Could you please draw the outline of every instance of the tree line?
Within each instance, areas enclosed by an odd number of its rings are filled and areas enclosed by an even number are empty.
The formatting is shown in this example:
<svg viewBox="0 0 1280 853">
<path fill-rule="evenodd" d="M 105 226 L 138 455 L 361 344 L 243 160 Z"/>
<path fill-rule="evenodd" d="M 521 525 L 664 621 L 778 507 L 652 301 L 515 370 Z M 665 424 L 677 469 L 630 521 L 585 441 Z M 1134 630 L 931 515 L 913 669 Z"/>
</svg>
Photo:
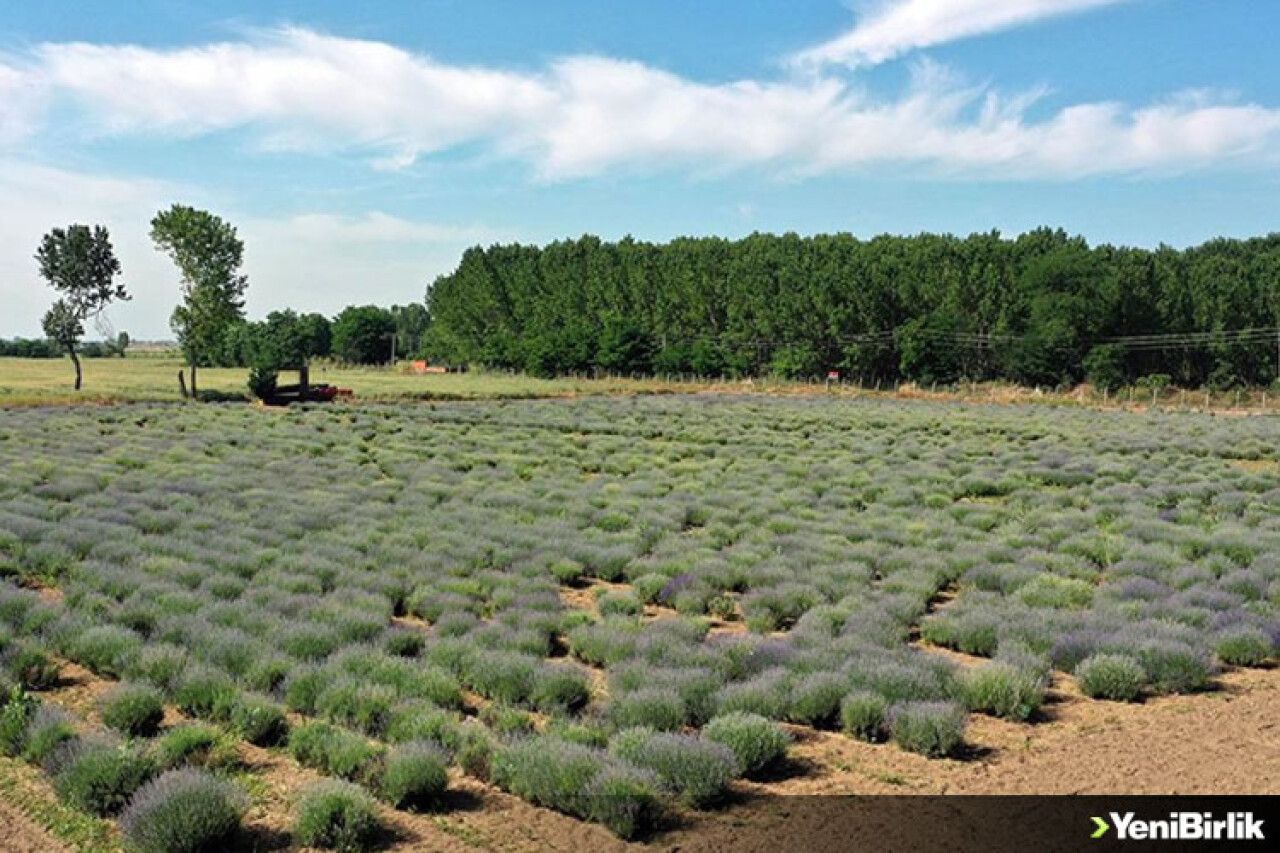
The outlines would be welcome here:
<svg viewBox="0 0 1280 853">
<path fill-rule="evenodd" d="M 351 364 L 375 364 L 420 354 L 430 319 L 424 304 L 384 307 L 369 305 L 348 307 L 331 320 L 317 313 L 301 315 L 290 309 L 270 312 L 263 321 L 249 322 L 243 313 L 248 280 L 242 270 L 244 246 L 234 226 L 211 212 L 176 204 L 152 218 L 150 235 L 156 248 L 172 260 L 179 274 L 179 301 L 169 321 L 184 357 L 190 377 L 182 376 L 183 393 L 198 396 L 199 367 L 251 367 L 251 388 L 273 387 L 278 370 L 301 368 L 314 359 L 332 357 Z M 59 296 L 41 320 L 46 340 L 0 340 L 0 356 L 49 357 L 67 354 L 74 365 L 76 391 L 82 387 L 81 356 L 124 355 L 130 341 L 126 332 L 100 343 L 84 343 L 85 322 L 100 318 L 111 303 L 132 299 L 118 279 L 122 271 L 106 227 L 77 224 L 53 229 L 42 238 L 35 256 L 41 277 Z"/>
<path fill-rule="evenodd" d="M 811 236 L 755 234 L 740 240 L 686 237 L 661 245 L 628 238 L 614 244 L 589 236 L 542 246 L 500 245 L 468 249 L 454 271 L 437 279 L 427 293 L 431 324 L 424 351 L 433 358 L 548 375 L 592 372 L 820 377 L 831 371 L 867 382 L 1005 380 L 1031 385 L 1059 385 L 1087 380 L 1112 388 L 1145 377 L 1162 377 L 1185 387 L 1275 383 L 1280 349 L 1280 234 L 1245 240 L 1218 239 L 1186 250 L 1094 246 L 1059 229 L 1041 228 L 1010 239 L 995 231 L 962 238 L 948 235 L 880 236 L 865 241 L 848 234 Z"/>
</svg>

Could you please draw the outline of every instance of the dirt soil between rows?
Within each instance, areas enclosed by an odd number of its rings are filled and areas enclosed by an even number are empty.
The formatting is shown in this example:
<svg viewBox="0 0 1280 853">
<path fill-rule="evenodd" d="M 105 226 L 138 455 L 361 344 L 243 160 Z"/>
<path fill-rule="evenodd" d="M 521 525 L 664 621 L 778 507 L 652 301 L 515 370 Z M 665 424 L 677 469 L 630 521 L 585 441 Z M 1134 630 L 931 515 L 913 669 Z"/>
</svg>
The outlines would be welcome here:
<svg viewBox="0 0 1280 853">
<path fill-rule="evenodd" d="M 835 811 L 820 796 L 845 795 L 996 794 L 1280 794 L 1280 669 L 1231 671 L 1220 677 L 1219 690 L 1197 695 L 1157 697 L 1136 705 L 1087 700 L 1068 676 L 1058 674 L 1040 714 L 1031 723 L 1013 723 L 974 715 L 961 757 L 933 761 L 886 744 L 866 744 L 835 733 L 790 726 L 795 741 L 789 766 L 772 781 L 737 783 L 732 801 L 720 810 L 699 813 L 684 811 L 643 845 L 622 843 L 600 827 L 537 808 L 471 780 L 455 777 L 452 807 L 432 815 L 395 815 L 387 851 L 593 851 L 649 850 L 688 853 L 776 851 L 783 842 L 793 851 L 894 850 L 892 824 L 878 819 L 874 803 L 861 802 Z M 260 849 L 287 850 L 288 796 L 310 773 L 279 757 L 254 748 L 252 763 L 279 792 L 261 813 L 251 816 Z M 11 804 L 0 803 L 0 852 L 17 853 L 67 850 Z M 66 704 L 87 711 L 102 686 L 77 667 L 58 697 Z M 921 820 L 938 819 L 939 847 L 947 847 L 946 822 L 937 801 L 921 801 Z"/>
</svg>

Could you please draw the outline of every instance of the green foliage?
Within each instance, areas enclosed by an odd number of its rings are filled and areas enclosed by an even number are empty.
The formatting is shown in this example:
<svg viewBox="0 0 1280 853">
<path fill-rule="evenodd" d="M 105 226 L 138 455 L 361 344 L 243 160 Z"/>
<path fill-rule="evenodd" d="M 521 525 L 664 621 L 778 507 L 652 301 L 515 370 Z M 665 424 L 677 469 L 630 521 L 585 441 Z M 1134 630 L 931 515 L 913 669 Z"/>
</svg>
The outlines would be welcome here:
<svg viewBox="0 0 1280 853">
<path fill-rule="evenodd" d="M 334 356 L 344 362 L 354 364 L 386 364 L 391 356 L 392 338 L 396 333 L 396 322 L 390 311 L 376 306 L 352 306 L 345 309 L 332 322 L 332 351 Z"/>
<path fill-rule="evenodd" d="M 262 400 L 267 400 L 275 394 L 277 388 L 278 372 L 273 368 L 259 364 L 251 367 L 247 384 L 251 394 L 256 398 Z"/>
<path fill-rule="evenodd" d="M 302 845 L 348 853 L 361 853 L 372 848 L 383 829 L 375 801 L 364 789 L 354 784 L 338 780 L 324 780 L 313 785 L 304 791 L 298 803 L 293 833 L 296 840 Z"/>
<path fill-rule="evenodd" d="M 1147 682 L 1147 674 L 1138 661 L 1131 657 L 1117 654 L 1098 654 L 1085 659 L 1075 668 L 1075 675 L 1081 690 L 1089 697 L 1121 701 L 1133 701 L 1138 698 Z"/>
<path fill-rule="evenodd" d="M 966 705 L 970 710 L 979 711 L 1014 720 L 1026 720 L 1044 700 L 1046 684 L 1042 676 L 1038 673 L 998 660 L 964 670 L 959 680 L 960 691 Z"/>
<path fill-rule="evenodd" d="M 98 675 L 114 678 L 120 677 L 131 665 L 142 649 L 142 639 L 136 632 L 114 625 L 99 625 L 87 629 L 73 642 L 69 656 Z"/>
<path fill-rule="evenodd" d="M 1098 388 L 1113 392 L 1118 390 L 1127 383 L 1128 377 L 1125 362 L 1125 351 L 1123 346 L 1116 344 L 1102 344 L 1094 346 L 1090 351 L 1082 364 L 1088 381 Z"/>
<path fill-rule="evenodd" d="M 43 237 L 36 254 L 39 274 L 61 296 L 42 319 L 42 328 L 50 340 L 56 343 L 72 357 L 76 369 L 75 388 L 79 391 L 82 381 L 80 366 L 76 351 L 86 320 L 99 314 L 113 301 L 127 301 L 129 297 L 124 286 L 115 282 L 115 277 L 120 274 L 121 266 L 114 254 L 107 229 L 101 226 L 73 225 L 65 229 L 55 227 Z"/>
<path fill-rule="evenodd" d="M 552 665 L 544 668 L 538 676 L 531 692 L 530 701 L 534 708 L 543 713 L 572 713 L 578 711 L 591 699 L 590 682 L 588 676 L 578 668 L 565 665 Z"/>
<path fill-rule="evenodd" d="M 172 314 L 170 322 L 189 364 L 193 367 L 209 364 L 226 329 L 242 317 L 247 279 L 240 271 L 244 247 L 233 226 L 211 213 L 181 205 L 175 205 L 152 218 L 151 237 L 158 250 L 164 252 L 173 261 L 181 276 L 182 301 Z"/>
<path fill-rule="evenodd" d="M 242 695 L 235 701 L 230 714 L 230 724 L 240 737 L 255 745 L 262 746 L 271 746 L 279 743 L 287 736 L 289 728 L 283 709 L 276 704 L 263 698 L 249 695 Z"/>
<path fill-rule="evenodd" d="M 842 729 L 846 734 L 867 742 L 876 742 L 883 739 L 886 731 L 888 704 L 882 696 L 871 691 L 857 690 L 846 695 L 841 703 L 841 717 Z"/>
<path fill-rule="evenodd" d="M 641 727 L 621 731 L 609 742 L 610 753 L 635 766 L 651 770 L 688 805 L 694 808 L 706 808 L 725 797 L 729 785 L 740 769 L 735 753 L 723 744 L 689 735 L 656 732 L 652 729 Z"/>
<path fill-rule="evenodd" d="M 133 736 L 149 737 L 157 731 L 164 715 L 163 699 L 159 691 L 149 685 L 137 684 L 123 684 L 114 688 L 104 696 L 101 705 L 102 718 L 105 725 L 122 733 Z"/>
<path fill-rule="evenodd" d="M 213 726 L 202 723 L 191 723 L 175 727 L 167 732 L 154 742 L 151 752 L 155 764 L 159 770 L 167 770 L 185 766 L 204 768 L 215 772 L 228 770 L 237 766 L 240 761 L 235 739 L 228 734 Z"/>
<path fill-rule="evenodd" d="M 633 839 L 645 833 L 658 823 L 662 811 L 657 787 L 651 775 L 635 768 L 618 765 L 604 767 L 592 780 L 583 791 L 587 803 L 586 817 L 601 824 L 623 839 Z"/>
<path fill-rule="evenodd" d="M 814 673 L 800 680 L 792 686 L 788 714 L 790 720 L 820 728 L 827 727 L 838 721 L 842 699 L 848 691 L 847 679 L 833 673 Z"/>
<path fill-rule="evenodd" d="M 381 795 L 396 808 L 412 807 L 419 808 L 433 804 L 444 792 L 448 783 L 447 760 L 440 747 L 421 742 L 413 742 L 391 749 L 386 758 L 381 780 Z"/>
<path fill-rule="evenodd" d="M 140 788 L 120 818 L 121 831 L 131 848 L 139 853 L 211 853 L 232 848 L 232 842 L 248 804 L 247 797 L 233 784 L 198 770 L 183 769 L 168 771 Z"/>
<path fill-rule="evenodd" d="M 209 670 L 197 670 L 189 671 L 174 691 L 174 700 L 180 709 L 185 713 L 198 718 L 214 720 L 226 720 L 240 694 L 234 683 L 225 675 Z"/>
<path fill-rule="evenodd" d="M 833 368 L 872 381 L 953 382 L 962 379 L 1003 379 L 1048 386 L 1085 379 L 1111 389 L 1143 374 L 1164 373 L 1181 386 L 1234 382 L 1262 385 L 1275 378 L 1274 342 L 1221 340 L 1165 352 L 1100 343 L 1112 337 L 1271 327 L 1276 319 L 1268 297 L 1271 239 L 1218 240 L 1185 250 L 1095 247 L 1060 230 L 1041 228 L 1010 239 L 990 231 L 962 238 L 927 234 L 862 241 L 848 235 L 755 234 L 740 240 L 680 238 L 662 246 L 630 240 L 608 244 L 593 236 L 541 246 L 507 245 L 469 249 L 453 272 L 437 279 L 429 290 L 430 347 L 447 360 L 550 375 L 599 369 L 626 372 L 649 369 L 659 374 L 774 374 L 787 378 L 816 377 Z"/>
<path fill-rule="evenodd" d="M 327 774 L 350 780 L 366 778 L 371 776 L 382 753 L 381 748 L 370 743 L 359 735 L 326 723 L 314 722 L 293 727 L 288 740 L 288 750 L 291 756 L 301 763 Z"/>
<path fill-rule="evenodd" d="M 62 798 L 72 805 L 99 816 L 109 816 L 118 813 L 153 773 L 153 765 L 145 753 L 134 746 L 76 741 L 63 744 L 51 755 L 54 788 Z"/>
<path fill-rule="evenodd" d="M 468 775 L 481 781 L 489 781 L 493 757 L 497 749 L 495 742 L 484 728 L 477 726 L 470 726 L 462 730 L 461 739 L 456 755 L 458 766 Z"/>
<path fill-rule="evenodd" d="M 931 757 L 940 757 L 951 753 L 961 742 L 965 727 L 965 717 L 963 709 L 953 703 L 933 702 L 907 702 L 892 707 L 888 713 L 891 738 L 904 749 Z"/>
<path fill-rule="evenodd" d="M 4 706 L 0 710 L 0 753 L 9 756 L 15 756 L 21 754 L 27 739 L 28 728 L 38 707 L 38 700 L 28 694 L 19 685 L 10 689 Z"/>
<path fill-rule="evenodd" d="M 1270 638 L 1260 629 L 1247 626 L 1238 626 L 1222 631 L 1216 638 L 1214 644 L 1214 652 L 1221 661 L 1229 665 L 1255 667 L 1263 664 L 1274 654 Z"/>
<path fill-rule="evenodd" d="M 29 690 L 40 691 L 51 689 L 57 684 L 61 667 L 47 652 L 32 643 L 19 641 L 5 653 L 5 667 L 21 685 Z"/>
<path fill-rule="evenodd" d="M 1017 591 L 1018 597 L 1029 606 L 1062 609 L 1081 609 L 1089 606 L 1093 596 L 1093 587 L 1088 583 L 1078 579 L 1043 573 L 1034 577 Z"/>
<path fill-rule="evenodd" d="M 703 727 L 701 735 L 704 739 L 727 746 L 734 754 L 742 773 L 748 777 L 757 776 L 768 771 L 785 757 L 791 738 L 775 723 L 758 715 L 738 712 L 722 715 L 714 718 Z"/>
<path fill-rule="evenodd" d="M 645 688 L 637 691 L 612 698 L 608 707 L 608 719 L 619 728 L 648 726 L 658 730 L 673 730 L 684 724 L 686 717 L 686 706 L 681 697 L 674 691 L 663 688 Z"/>
<path fill-rule="evenodd" d="M 75 739 L 77 733 L 70 716 L 56 707 L 46 705 L 37 709 L 26 729 L 22 754 L 23 760 L 35 765 L 43 765 L 60 746 Z M 0 731 L 5 727 L 0 718 Z"/>
</svg>

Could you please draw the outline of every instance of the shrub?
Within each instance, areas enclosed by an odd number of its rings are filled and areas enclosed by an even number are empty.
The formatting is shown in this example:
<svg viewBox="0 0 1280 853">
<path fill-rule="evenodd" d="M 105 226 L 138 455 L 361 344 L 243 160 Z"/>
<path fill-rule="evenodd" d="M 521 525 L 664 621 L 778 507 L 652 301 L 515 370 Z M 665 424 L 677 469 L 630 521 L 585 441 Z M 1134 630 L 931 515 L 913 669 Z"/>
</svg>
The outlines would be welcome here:
<svg viewBox="0 0 1280 853">
<path fill-rule="evenodd" d="M 1221 631 L 1214 640 L 1214 652 L 1222 662 L 1229 665 L 1255 667 L 1264 664 L 1272 653 L 1272 644 L 1268 635 L 1258 628 L 1244 625 L 1238 625 Z"/>
<path fill-rule="evenodd" d="M 285 680 L 285 704 L 288 709 L 302 714 L 314 714 L 318 697 L 332 681 L 331 675 L 318 668 L 298 668 Z"/>
<path fill-rule="evenodd" d="M 707 611 L 713 616 L 724 621 L 730 620 L 736 616 L 737 610 L 737 604 L 734 598 L 725 594 L 714 596 L 707 601 L 706 606 Z"/>
<path fill-rule="evenodd" d="M 187 654 L 182 648 L 166 643 L 146 645 L 134 660 L 129 668 L 128 674 L 131 678 L 149 683 L 163 691 L 171 690 L 180 680 L 183 673 L 189 665 Z"/>
<path fill-rule="evenodd" d="M 387 755 L 381 781 L 381 795 L 395 807 L 421 807 L 431 804 L 445 791 L 448 780 L 446 756 L 439 747 L 425 742 L 412 742 L 392 749 Z"/>
<path fill-rule="evenodd" d="M 457 715 L 424 702 L 416 701 L 397 706 L 392 712 L 385 735 L 387 741 L 393 743 L 405 743 L 413 741 L 431 741 L 454 751 L 461 745 L 461 732 Z"/>
<path fill-rule="evenodd" d="M 396 689 L 385 685 L 369 684 L 351 679 L 342 679 L 335 682 L 320 694 L 316 701 L 316 711 L 329 720 L 358 730 L 372 736 L 380 736 L 385 730 L 397 699 Z"/>
<path fill-rule="evenodd" d="M 56 686 L 60 672 L 60 665 L 47 652 L 31 643 L 20 641 L 5 651 L 5 667 L 19 683 L 28 690 L 41 691 L 50 689 Z"/>
<path fill-rule="evenodd" d="M 842 729 L 846 734 L 867 742 L 876 742 L 883 739 L 886 729 L 888 703 L 881 695 L 867 690 L 855 690 L 844 697 L 841 704 L 841 713 Z"/>
<path fill-rule="evenodd" d="M 561 717 L 551 719 L 544 730 L 546 735 L 566 741 L 593 747 L 606 747 L 608 742 L 608 733 L 600 724 L 579 722 Z"/>
<path fill-rule="evenodd" d="M 670 580 L 668 576 L 657 573 L 649 573 L 636 578 L 632 583 L 633 590 L 640 601 L 646 604 L 654 604 Z"/>
<path fill-rule="evenodd" d="M 305 765 L 344 779 L 364 778 L 371 774 L 375 765 L 381 754 L 381 750 L 358 735 L 326 723 L 314 722 L 293 728 L 288 741 L 288 751 L 296 760 Z"/>
<path fill-rule="evenodd" d="M 607 616 L 613 615 L 618 616 L 639 616 L 643 611 L 643 605 L 640 599 L 633 592 L 609 592 L 599 597 L 596 603 L 601 614 Z"/>
<path fill-rule="evenodd" d="M 290 675 L 297 666 L 292 660 L 282 656 L 267 656 L 258 660 L 244 676 L 243 683 L 248 689 L 266 694 L 278 694 L 282 685 L 286 683 Z"/>
<path fill-rule="evenodd" d="M 1187 644 L 1174 641 L 1152 640 L 1141 644 L 1137 650 L 1137 658 L 1148 676 L 1151 686 L 1159 692 L 1178 693 L 1192 692 L 1206 688 L 1214 672 L 1212 661 L 1206 653 Z"/>
<path fill-rule="evenodd" d="M 833 673 L 823 673 L 819 672 L 805 676 L 792 686 L 788 717 L 794 722 L 825 728 L 836 722 L 839 716 L 841 701 L 848 690 L 847 679 Z"/>
<path fill-rule="evenodd" d="M 536 737 L 519 741 L 494 753 L 490 768 L 492 780 L 501 787 L 529 802 L 584 817 L 587 811 L 584 793 L 590 783 L 608 763 L 607 754 L 589 747 L 544 737 Z"/>
<path fill-rule="evenodd" d="M 544 667 L 539 674 L 531 692 L 530 700 L 534 708 L 544 713 L 572 713 L 585 706 L 590 699 L 590 683 L 587 675 L 578 668 L 561 664 L 555 664 Z"/>
<path fill-rule="evenodd" d="M 888 712 L 889 728 L 893 741 L 906 750 L 932 757 L 940 757 L 949 754 L 961 741 L 965 727 L 964 710 L 954 703 L 942 702 L 906 702 L 891 707 Z"/>
<path fill-rule="evenodd" d="M 584 789 L 583 796 L 587 802 L 586 817 L 605 826 L 621 838 L 632 839 L 648 831 L 658 822 L 661 810 L 658 794 L 658 785 L 653 775 L 640 769 L 621 765 L 610 765 L 601 770 Z"/>
<path fill-rule="evenodd" d="M 413 658 L 420 654 L 425 644 L 425 637 L 419 630 L 398 628 L 387 632 L 383 640 L 383 648 L 390 654 L 401 657 Z"/>
<path fill-rule="evenodd" d="M 59 707 L 41 704 L 34 713 L 26 730 L 22 755 L 23 759 L 31 764 L 42 765 L 58 747 L 76 738 L 76 731 L 70 716 Z"/>
<path fill-rule="evenodd" d="M 773 720 L 780 720 L 785 718 L 789 703 L 788 689 L 789 677 L 783 669 L 775 668 L 764 672 L 747 681 L 727 685 L 717 692 L 715 699 L 716 714 L 723 714 L 738 711 L 757 714 Z"/>
<path fill-rule="evenodd" d="M 134 793 L 151 776 L 152 766 L 148 758 L 135 747 L 78 739 L 59 746 L 49 757 L 49 767 L 55 789 L 61 797 L 72 805 L 99 816 L 114 815 L 122 809 Z"/>
<path fill-rule="evenodd" d="M 1089 697 L 1121 701 L 1133 701 L 1139 696 L 1147 681 L 1147 674 L 1138 661 L 1126 655 L 1102 653 L 1087 658 L 1076 667 L 1075 674 L 1081 690 Z"/>
<path fill-rule="evenodd" d="M 779 726 L 762 716 L 741 712 L 734 712 L 714 718 L 700 732 L 704 739 L 724 745 L 732 751 L 736 758 L 740 772 L 749 777 L 757 776 L 767 771 L 785 757 L 791 739 Z"/>
<path fill-rule="evenodd" d="M 38 700 L 30 696 L 19 686 L 14 686 L 9 690 L 6 703 L 0 710 L 0 752 L 9 756 L 20 755 L 25 745 L 29 727 L 39 706 Z"/>
<path fill-rule="evenodd" d="M 182 769 L 168 771 L 140 788 L 120 817 L 120 829 L 132 848 L 142 853 L 214 853 L 231 848 L 231 839 L 238 830 L 247 806 L 247 798 L 237 786 L 199 770 Z"/>
<path fill-rule="evenodd" d="M 646 688 L 611 698 L 607 711 L 610 722 L 619 728 L 629 728 L 639 726 L 648 726 L 658 730 L 673 730 L 685 723 L 686 711 L 684 702 L 676 692 L 669 688 Z"/>
<path fill-rule="evenodd" d="M 216 720 L 226 719 L 232 709 L 239 692 L 231 679 L 220 673 L 210 670 L 196 669 L 187 673 L 174 692 L 174 699 L 179 708 L 185 713 L 195 717 Z"/>
<path fill-rule="evenodd" d="M 1041 675 L 1002 661 L 994 661 L 964 671 L 959 679 L 960 692 L 966 705 L 970 710 L 979 711 L 1014 720 L 1026 720 L 1044 700 L 1046 684 Z"/>
<path fill-rule="evenodd" d="M 738 771 L 738 763 L 734 752 L 725 745 L 690 735 L 654 732 L 651 728 L 623 730 L 610 741 L 609 752 L 636 766 L 651 770 L 688 805 L 695 808 L 704 808 L 721 799 Z"/>
<path fill-rule="evenodd" d="M 985 656 L 993 654 L 997 646 L 1000 626 L 1002 618 L 996 611 L 986 608 L 965 610 L 958 608 L 954 611 L 945 611 L 932 614 L 921 626 L 921 638 L 933 644 L 958 650 L 967 654 Z"/>
<path fill-rule="evenodd" d="M 133 736 L 149 737 L 158 730 L 164 715 L 163 700 L 158 690 L 148 685 L 138 684 L 121 684 L 109 691 L 103 698 L 101 705 L 102 720 L 105 725 L 122 733 Z"/>
<path fill-rule="evenodd" d="M 1016 595 L 1022 602 L 1032 607 L 1079 610 L 1089 606 L 1093 597 L 1093 587 L 1085 581 L 1042 572 L 1017 589 Z"/>
<path fill-rule="evenodd" d="M 484 782 L 490 781 L 492 760 L 496 750 L 495 743 L 486 730 L 479 726 L 469 726 L 462 730 L 456 756 L 458 765 L 467 775 Z"/>
<path fill-rule="evenodd" d="M 531 656 L 513 652 L 481 651 L 472 657 L 467 668 L 467 678 L 476 692 L 488 699 L 509 704 L 521 704 L 528 699 L 534 687 L 541 662 Z"/>
<path fill-rule="evenodd" d="M 482 709 L 479 715 L 479 721 L 500 736 L 509 736 L 529 733 L 534 731 L 536 727 L 534 718 L 529 712 L 508 706 L 495 703 L 489 705 Z"/>
<path fill-rule="evenodd" d="M 343 853 L 360 853 L 371 848 L 382 830 L 376 803 L 364 789 L 351 783 L 339 780 L 322 780 L 305 790 L 299 800 L 293 835 L 301 845 L 339 851 Z"/>
<path fill-rule="evenodd" d="M 130 667 L 142 649 L 142 638 L 133 631 L 116 625 L 102 625 L 87 629 L 72 643 L 69 656 L 100 676 L 118 678 Z"/>
<path fill-rule="evenodd" d="M 569 631 L 568 642 L 572 654 L 587 664 L 599 666 L 606 666 L 618 663 L 630 656 L 635 649 L 638 630 L 636 624 L 631 621 L 614 619 L 605 622 L 579 626 Z"/>
<path fill-rule="evenodd" d="M 213 771 L 227 770 L 240 764 L 235 741 L 229 735 L 214 727 L 203 723 L 192 723 L 176 727 L 167 732 L 156 741 L 152 750 L 153 760 L 159 770 L 169 770 L 183 766 L 200 767 Z"/>
<path fill-rule="evenodd" d="M 287 736 L 289 727 L 283 709 L 275 703 L 257 696 L 243 695 L 235 702 L 230 715 L 231 726 L 242 738 L 252 744 L 260 746 L 272 746 L 278 744 Z"/>
</svg>

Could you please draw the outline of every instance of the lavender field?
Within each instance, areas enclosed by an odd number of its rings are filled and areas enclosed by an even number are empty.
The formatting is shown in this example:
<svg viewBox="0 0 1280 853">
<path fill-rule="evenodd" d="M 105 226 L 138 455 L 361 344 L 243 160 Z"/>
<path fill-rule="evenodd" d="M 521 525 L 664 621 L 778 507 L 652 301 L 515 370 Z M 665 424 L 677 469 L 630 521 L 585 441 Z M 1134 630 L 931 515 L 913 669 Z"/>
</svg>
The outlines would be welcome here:
<svg viewBox="0 0 1280 853">
<path fill-rule="evenodd" d="M 146 781 L 166 769 L 198 765 L 227 779 L 237 741 L 266 747 L 335 780 L 324 792 L 370 817 L 351 850 L 371 842 L 379 808 L 427 808 L 464 776 L 629 837 L 642 836 L 674 811 L 717 808 L 741 778 L 768 779 L 786 765 L 789 740 L 806 727 L 936 757 L 965 757 L 965 724 L 976 714 L 1035 721 L 1052 680 L 1070 675 L 1099 703 L 1214 689 L 1224 668 L 1268 666 L 1280 646 L 1280 467 L 1275 419 L 823 399 L 650 397 L 263 411 L 239 405 L 37 409 L 0 411 L 0 632 L 9 703 L 0 726 L 0 748 L 42 767 L 66 800 L 129 826 L 161 795 Z M 85 723 L 40 698 L 72 664 L 114 684 Z M 293 832 L 296 843 L 333 841 L 323 807 L 304 800 Z M 224 805 L 231 825 L 245 809 L 242 793 L 205 775 L 188 782 Z"/>
</svg>

